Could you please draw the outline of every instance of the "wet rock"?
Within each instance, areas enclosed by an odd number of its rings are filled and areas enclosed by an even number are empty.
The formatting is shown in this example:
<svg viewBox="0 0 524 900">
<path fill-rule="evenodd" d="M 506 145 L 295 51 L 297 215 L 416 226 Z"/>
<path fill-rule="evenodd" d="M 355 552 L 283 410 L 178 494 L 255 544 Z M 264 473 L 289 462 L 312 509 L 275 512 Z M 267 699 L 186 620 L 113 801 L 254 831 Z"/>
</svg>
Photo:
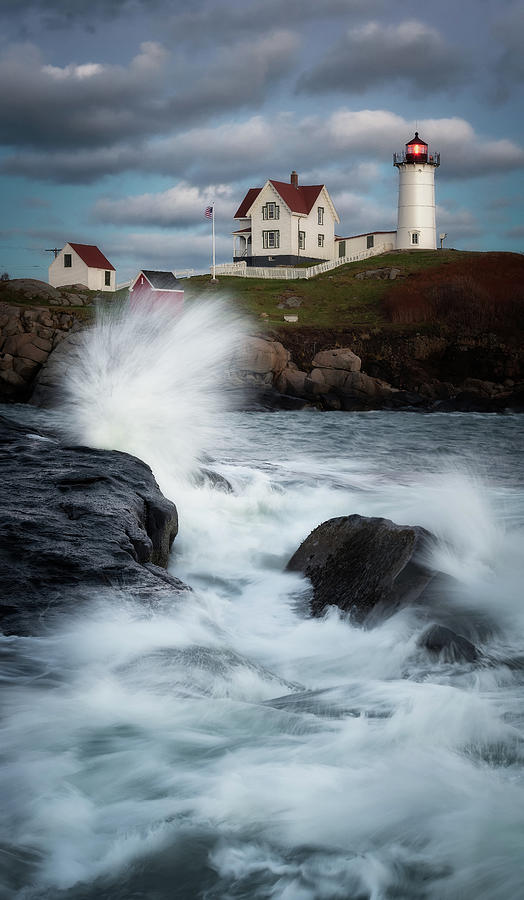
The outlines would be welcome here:
<svg viewBox="0 0 524 900">
<path fill-rule="evenodd" d="M 0 617 L 7 632 L 31 632 L 48 614 L 96 596 L 97 590 L 110 586 L 138 592 L 147 599 L 167 590 L 166 578 L 173 593 L 182 588 L 181 582 L 164 572 L 160 581 L 154 567 L 166 567 L 170 547 L 178 528 L 176 507 L 162 495 L 148 466 L 128 454 L 63 445 L 57 436 L 43 430 L 35 423 L 21 425 L 0 416 L 0 457 L 2 466 L 0 536 Z"/>
<path fill-rule="evenodd" d="M 514 395 L 510 394 L 498 394 L 495 396 L 487 396 L 480 393 L 469 391 L 460 391 L 456 396 L 442 401 L 435 404 L 434 409 L 440 412 L 451 412 L 455 411 L 464 412 L 501 412 L 508 409 L 518 408 L 518 402 L 513 406 L 515 399 Z"/>
<path fill-rule="evenodd" d="M 321 615 L 327 606 L 336 605 L 356 621 L 371 624 L 381 616 L 393 612 L 400 604 L 415 603 L 436 574 L 425 564 L 425 558 L 432 540 L 431 534 L 419 526 L 402 526 L 382 518 L 372 518 L 352 515 L 328 520 L 316 528 L 301 545 L 287 565 L 288 570 L 301 572 L 309 578 L 313 586 L 312 615 Z"/>
<path fill-rule="evenodd" d="M 447 627 L 442 625 L 435 624 L 428 627 L 421 636 L 419 640 L 419 646 L 423 647 L 433 654 L 441 657 L 444 661 L 453 662 L 475 662 L 480 656 L 478 649 L 466 638 Z"/>
<path fill-rule="evenodd" d="M 75 365 L 77 355 L 83 344 L 85 338 L 83 332 L 73 332 L 62 338 L 39 371 L 34 383 L 34 387 L 30 400 L 31 405 L 46 408 L 51 408 L 59 403 L 63 394 L 63 386 L 66 382 L 67 374 L 70 367 Z"/>
<path fill-rule="evenodd" d="M 194 483 L 198 486 L 208 485 L 224 493 L 233 493 L 233 489 L 231 483 L 222 475 L 206 467 L 201 467 L 193 476 Z"/>
</svg>

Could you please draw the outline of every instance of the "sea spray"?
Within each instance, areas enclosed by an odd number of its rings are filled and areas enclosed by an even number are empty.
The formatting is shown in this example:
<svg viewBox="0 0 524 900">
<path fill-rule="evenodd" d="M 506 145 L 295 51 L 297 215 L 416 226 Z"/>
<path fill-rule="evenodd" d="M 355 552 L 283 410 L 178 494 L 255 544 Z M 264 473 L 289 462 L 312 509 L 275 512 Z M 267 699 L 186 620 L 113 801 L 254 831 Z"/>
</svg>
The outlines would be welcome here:
<svg viewBox="0 0 524 900">
<path fill-rule="evenodd" d="M 127 302 L 98 306 L 94 328 L 86 329 L 72 359 L 63 383 L 64 399 L 62 408 L 69 432 L 74 439 L 96 448 L 119 450 L 135 455 L 151 465 L 158 479 L 175 477 L 183 481 L 197 466 L 202 454 L 212 442 L 224 412 L 231 405 L 234 392 L 226 389 L 228 372 L 245 336 L 246 326 L 239 315 L 223 300 L 196 299 L 179 312 L 166 303 L 150 304 Z"/>
</svg>

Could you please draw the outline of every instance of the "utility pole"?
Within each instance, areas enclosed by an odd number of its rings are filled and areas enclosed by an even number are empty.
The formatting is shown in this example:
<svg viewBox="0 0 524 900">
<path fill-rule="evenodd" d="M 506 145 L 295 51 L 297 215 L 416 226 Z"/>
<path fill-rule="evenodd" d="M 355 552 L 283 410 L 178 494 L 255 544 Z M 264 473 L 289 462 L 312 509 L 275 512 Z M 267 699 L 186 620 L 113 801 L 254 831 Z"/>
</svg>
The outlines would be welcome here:
<svg viewBox="0 0 524 900">
<path fill-rule="evenodd" d="M 57 247 L 51 249 L 47 248 L 46 247 L 44 252 L 53 252 L 54 254 L 54 258 L 56 259 L 60 251 Z"/>
</svg>

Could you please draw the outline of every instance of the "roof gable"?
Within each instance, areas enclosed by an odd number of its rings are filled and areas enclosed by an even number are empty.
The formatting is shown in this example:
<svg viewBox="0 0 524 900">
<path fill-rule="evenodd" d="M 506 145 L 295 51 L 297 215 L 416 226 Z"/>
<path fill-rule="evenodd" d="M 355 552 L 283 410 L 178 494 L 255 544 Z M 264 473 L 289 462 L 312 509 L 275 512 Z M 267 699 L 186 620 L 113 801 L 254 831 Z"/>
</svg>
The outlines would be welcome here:
<svg viewBox="0 0 524 900">
<path fill-rule="evenodd" d="M 249 217 L 249 212 L 254 202 L 263 191 L 270 185 L 292 213 L 306 216 L 309 215 L 320 195 L 323 191 L 337 223 L 339 219 L 328 192 L 324 185 L 300 185 L 296 188 L 292 183 L 278 181 L 269 179 L 263 188 L 250 188 L 246 194 L 234 217 L 236 219 Z"/>
<path fill-rule="evenodd" d="M 246 194 L 236 213 L 235 212 L 234 218 L 245 218 L 248 212 L 254 201 L 258 196 L 262 188 L 250 188 Z"/>
<path fill-rule="evenodd" d="M 271 184 L 292 212 L 304 215 L 309 215 L 324 185 L 306 185 L 295 187 L 291 183 L 269 180 Z"/>
<path fill-rule="evenodd" d="M 183 290 L 178 279 L 174 275 L 171 271 L 146 270 L 142 270 L 138 275 L 143 274 L 151 286 L 155 290 L 162 290 L 181 291 Z"/>
<path fill-rule="evenodd" d="M 87 245 L 69 242 L 68 246 L 69 246 L 77 253 L 80 258 L 88 267 L 115 271 L 114 267 L 101 252 L 97 246 L 93 245 Z"/>
</svg>

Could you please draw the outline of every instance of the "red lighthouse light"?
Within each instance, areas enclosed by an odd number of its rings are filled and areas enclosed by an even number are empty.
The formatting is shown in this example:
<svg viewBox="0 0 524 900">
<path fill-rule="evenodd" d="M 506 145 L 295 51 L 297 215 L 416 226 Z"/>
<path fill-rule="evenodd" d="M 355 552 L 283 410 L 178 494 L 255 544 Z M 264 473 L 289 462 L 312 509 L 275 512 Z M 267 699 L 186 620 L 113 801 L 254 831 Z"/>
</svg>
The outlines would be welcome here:
<svg viewBox="0 0 524 900">
<path fill-rule="evenodd" d="M 427 162 L 428 150 L 428 145 L 419 136 L 416 131 L 414 139 L 406 144 L 406 162 Z"/>
</svg>

